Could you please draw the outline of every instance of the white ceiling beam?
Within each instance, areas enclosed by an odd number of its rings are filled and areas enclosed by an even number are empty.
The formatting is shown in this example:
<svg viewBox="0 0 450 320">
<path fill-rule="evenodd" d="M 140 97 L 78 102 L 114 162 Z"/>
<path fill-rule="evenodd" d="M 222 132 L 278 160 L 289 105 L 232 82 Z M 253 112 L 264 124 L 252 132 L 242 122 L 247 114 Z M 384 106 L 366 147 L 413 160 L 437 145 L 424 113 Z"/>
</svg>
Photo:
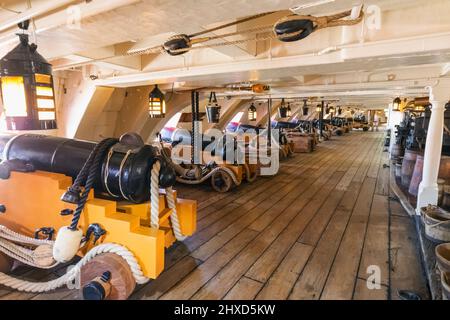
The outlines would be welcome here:
<svg viewBox="0 0 450 320">
<path fill-rule="evenodd" d="M 319 74 L 331 71 L 338 72 L 354 71 L 355 61 L 363 68 L 387 68 L 392 67 L 430 64 L 439 62 L 450 57 L 450 33 L 440 34 L 401 39 L 396 39 L 393 48 L 389 48 L 395 41 L 367 42 L 363 45 L 349 45 L 342 51 L 320 56 L 313 54 L 309 54 L 268 59 L 257 59 L 202 66 L 192 66 L 188 69 L 181 68 L 159 71 L 153 71 L 98 80 L 98 85 L 105 85 L 122 87 L 142 85 L 147 85 L 153 83 L 171 83 L 177 81 L 200 81 L 205 80 L 213 82 L 216 77 L 218 82 L 225 78 L 237 79 L 242 76 L 242 81 L 247 81 L 256 70 L 261 81 L 289 75 L 295 76 L 314 73 Z"/>
<path fill-rule="evenodd" d="M 51 29 L 68 24 L 69 18 L 68 13 L 63 9 L 71 4 L 69 3 L 77 3 L 76 9 L 80 11 L 74 13 L 74 20 L 78 14 L 80 19 L 79 23 L 88 18 L 109 11 L 116 9 L 120 7 L 132 5 L 142 1 L 140 0 L 119 0 L 97 1 L 89 1 L 59 0 L 57 1 L 48 1 L 44 3 L 47 7 L 54 6 L 53 10 L 46 10 L 40 9 L 37 5 L 30 10 L 41 12 L 34 21 L 36 26 L 35 33 L 39 34 Z M 16 17 L 10 21 L 0 24 L 0 31 L 8 31 L 6 32 L 0 33 L 0 48 L 6 48 L 16 42 L 17 38 L 13 32 L 1 28 L 2 25 L 13 27 L 17 26 L 17 21 L 21 22 L 25 16 L 29 16 L 29 14 L 20 17 Z M 76 25 L 72 27 L 76 28 Z M 57 10 L 59 8 L 62 10 Z"/>
<path fill-rule="evenodd" d="M 0 23 L 0 32 L 12 28 L 16 27 L 21 22 L 35 18 L 45 14 L 52 11 L 64 8 L 72 4 L 82 2 L 79 0 L 59 0 L 57 1 L 51 1 L 39 2 L 23 12 L 12 18 Z"/>
</svg>

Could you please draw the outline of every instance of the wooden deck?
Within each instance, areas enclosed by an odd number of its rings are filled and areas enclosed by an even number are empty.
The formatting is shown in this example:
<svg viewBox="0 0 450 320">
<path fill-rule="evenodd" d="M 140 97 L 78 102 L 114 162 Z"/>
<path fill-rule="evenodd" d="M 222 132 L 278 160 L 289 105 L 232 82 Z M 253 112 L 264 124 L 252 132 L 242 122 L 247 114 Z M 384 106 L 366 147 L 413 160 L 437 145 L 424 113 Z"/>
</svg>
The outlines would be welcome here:
<svg viewBox="0 0 450 320">
<path fill-rule="evenodd" d="M 389 176 L 387 153 L 383 153 L 383 133 L 355 132 L 320 144 L 316 153 L 298 155 L 282 164 L 278 176 L 260 178 L 252 184 L 245 184 L 229 193 L 221 194 L 210 191 L 208 186 L 187 187 L 178 185 L 179 194 L 186 198 L 199 200 L 198 231 L 196 235 L 168 250 L 166 256 L 166 270 L 158 279 L 138 288 L 131 299 L 397 299 L 397 289 L 416 290 L 425 300 L 429 297 L 422 269 L 413 222 L 397 201 L 390 199 Z M 0 299 L 79 299 L 79 293 L 63 289 L 51 294 L 29 294 L 13 292 L 0 287 Z M 369 290 L 366 286 L 369 266 L 377 266 L 381 272 L 382 287 L 378 290 Z M 52 279 L 65 270 L 41 273 L 22 269 L 22 274 L 34 280 Z"/>
</svg>

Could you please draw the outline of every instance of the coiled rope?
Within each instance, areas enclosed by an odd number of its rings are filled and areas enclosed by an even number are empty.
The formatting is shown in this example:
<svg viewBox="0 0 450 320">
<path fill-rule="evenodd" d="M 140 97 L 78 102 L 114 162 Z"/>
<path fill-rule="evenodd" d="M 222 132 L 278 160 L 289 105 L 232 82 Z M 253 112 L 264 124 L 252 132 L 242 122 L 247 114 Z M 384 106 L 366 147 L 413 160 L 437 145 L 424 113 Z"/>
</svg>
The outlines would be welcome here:
<svg viewBox="0 0 450 320">
<path fill-rule="evenodd" d="M 148 282 L 149 278 L 145 277 L 141 268 L 134 255 L 126 248 L 117 244 L 109 243 L 111 244 L 104 244 L 97 246 L 92 249 L 72 268 L 64 275 L 57 279 L 46 282 L 32 282 L 16 278 L 0 272 L 0 284 L 19 291 L 31 293 L 41 293 L 55 290 L 71 283 L 79 277 L 82 268 L 96 257 L 96 256 L 107 253 L 112 253 L 118 255 L 126 261 L 130 268 L 134 278 L 137 284 L 144 284 Z"/>
<path fill-rule="evenodd" d="M 105 153 L 115 144 L 119 141 L 116 139 L 110 138 L 102 141 L 98 144 L 96 146 L 89 156 L 88 160 L 87 160 L 82 169 L 75 180 L 74 184 L 70 189 L 75 191 L 79 191 L 84 181 L 84 189 L 81 195 L 80 200 L 75 211 L 74 212 L 70 227 L 68 227 L 72 230 L 77 230 L 79 221 L 83 210 L 87 201 L 90 192 L 95 182 L 100 166 L 101 162 L 104 158 Z"/>
<path fill-rule="evenodd" d="M 153 166 L 151 172 L 151 184 L 150 188 L 151 196 L 150 219 L 150 223 L 153 228 L 159 229 L 159 176 L 161 165 L 159 161 L 156 161 Z M 178 216 L 175 198 L 173 193 L 173 189 L 170 187 L 166 189 L 166 197 L 168 206 L 172 211 L 170 218 L 173 230 L 175 237 L 178 241 L 184 241 L 187 237 L 183 236 Z"/>
</svg>

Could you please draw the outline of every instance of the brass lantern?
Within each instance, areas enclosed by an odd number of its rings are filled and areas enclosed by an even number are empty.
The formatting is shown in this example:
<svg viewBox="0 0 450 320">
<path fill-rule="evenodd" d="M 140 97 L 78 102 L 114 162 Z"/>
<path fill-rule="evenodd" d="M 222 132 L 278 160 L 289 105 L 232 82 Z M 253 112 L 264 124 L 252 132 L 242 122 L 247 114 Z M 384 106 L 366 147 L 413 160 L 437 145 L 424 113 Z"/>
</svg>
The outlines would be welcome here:
<svg viewBox="0 0 450 320">
<path fill-rule="evenodd" d="M 305 98 L 303 108 L 303 116 L 307 116 L 309 113 L 309 109 L 307 104 L 307 100 Z"/>
<path fill-rule="evenodd" d="M 413 111 L 418 113 L 422 113 L 426 111 L 426 110 L 425 106 L 420 105 L 416 104 L 418 105 L 414 105 Z"/>
<path fill-rule="evenodd" d="M 402 102 L 400 98 L 398 97 L 394 99 L 393 104 L 393 111 L 400 111 L 400 107 Z"/>
<path fill-rule="evenodd" d="M 292 110 L 290 104 L 291 103 L 288 103 L 286 111 L 286 117 L 291 117 L 292 115 Z"/>
<path fill-rule="evenodd" d="M 252 103 L 248 110 L 248 120 L 251 121 L 256 121 L 257 119 L 257 109 L 253 103 Z"/>
<path fill-rule="evenodd" d="M 149 116 L 152 118 L 164 118 L 166 113 L 166 106 L 165 97 L 156 84 L 154 88 L 151 92 L 149 96 Z"/>
<path fill-rule="evenodd" d="M 52 73 L 52 67 L 37 51 L 37 46 L 34 44 L 29 44 L 29 36 L 26 34 L 19 34 L 20 44 L 0 60 L 1 92 L 7 127 L 8 130 L 48 130 L 57 128 L 56 117 L 55 98 Z"/>
<path fill-rule="evenodd" d="M 330 112 L 328 113 L 332 115 L 330 116 L 334 116 L 335 110 L 335 109 L 332 105 L 331 107 L 329 107 L 328 111 Z"/>
<path fill-rule="evenodd" d="M 206 107 L 206 111 L 208 123 L 219 123 L 221 107 L 219 106 L 215 92 L 211 92 L 208 105 Z"/>
<path fill-rule="evenodd" d="M 279 115 L 280 118 L 284 118 L 288 117 L 287 112 L 288 114 L 288 108 L 286 106 L 285 100 L 283 97 L 281 104 L 281 105 L 278 111 Z"/>
</svg>

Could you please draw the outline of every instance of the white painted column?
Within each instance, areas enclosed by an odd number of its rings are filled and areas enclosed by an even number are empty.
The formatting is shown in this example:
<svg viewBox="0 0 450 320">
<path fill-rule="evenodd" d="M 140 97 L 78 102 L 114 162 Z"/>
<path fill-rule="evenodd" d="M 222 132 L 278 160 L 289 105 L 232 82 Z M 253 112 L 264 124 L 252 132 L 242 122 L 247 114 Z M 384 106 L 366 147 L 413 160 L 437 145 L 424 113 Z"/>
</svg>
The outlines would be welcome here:
<svg viewBox="0 0 450 320">
<path fill-rule="evenodd" d="M 389 106 L 389 121 L 388 128 L 391 129 L 391 141 L 389 149 L 390 155 L 392 150 L 392 149 L 395 144 L 396 138 L 396 125 L 399 125 L 403 119 L 404 114 L 403 113 L 403 112 L 393 110 L 393 106 L 392 102 Z"/>
<path fill-rule="evenodd" d="M 450 100 L 450 80 L 441 80 L 433 86 L 429 87 L 430 93 L 430 102 L 432 105 L 430 122 L 428 128 L 424 159 L 423 178 L 419 188 L 416 213 L 420 215 L 420 208 L 430 205 L 437 205 L 438 201 L 438 186 L 437 182 L 441 157 L 443 137 L 444 115 L 446 103 Z"/>
</svg>

